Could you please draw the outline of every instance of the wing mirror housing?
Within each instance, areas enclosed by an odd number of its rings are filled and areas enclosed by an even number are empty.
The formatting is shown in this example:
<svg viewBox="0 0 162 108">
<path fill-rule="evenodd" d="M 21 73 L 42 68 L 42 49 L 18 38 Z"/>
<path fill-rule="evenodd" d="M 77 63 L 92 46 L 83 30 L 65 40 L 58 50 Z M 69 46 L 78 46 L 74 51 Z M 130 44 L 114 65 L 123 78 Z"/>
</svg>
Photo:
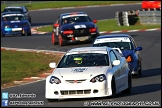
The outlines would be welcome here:
<svg viewBox="0 0 162 108">
<path fill-rule="evenodd" d="M 52 68 L 56 68 L 56 62 L 53 62 L 49 64 L 49 67 Z"/>
<path fill-rule="evenodd" d="M 120 64 L 120 60 L 114 60 L 113 63 L 114 66 L 116 66 Z"/>
<path fill-rule="evenodd" d="M 142 47 L 140 46 L 136 48 L 135 51 L 141 51 L 142 49 Z"/>
<path fill-rule="evenodd" d="M 57 27 L 59 27 L 59 25 L 60 24 L 56 23 L 52 26 Z"/>
<path fill-rule="evenodd" d="M 93 23 L 97 23 L 97 20 L 93 20 Z"/>
</svg>

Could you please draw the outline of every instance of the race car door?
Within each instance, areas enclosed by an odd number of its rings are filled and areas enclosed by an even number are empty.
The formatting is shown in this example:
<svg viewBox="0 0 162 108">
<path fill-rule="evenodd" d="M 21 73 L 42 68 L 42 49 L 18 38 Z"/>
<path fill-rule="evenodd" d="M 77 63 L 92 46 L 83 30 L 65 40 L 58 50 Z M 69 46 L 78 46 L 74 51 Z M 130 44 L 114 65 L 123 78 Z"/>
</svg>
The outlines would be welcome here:
<svg viewBox="0 0 162 108">
<path fill-rule="evenodd" d="M 112 70 L 114 73 L 116 86 L 117 93 L 119 89 L 119 87 L 121 84 L 120 83 L 121 69 L 121 65 L 117 65 L 115 66 L 112 64 L 114 60 L 118 60 L 118 59 L 113 50 L 111 50 L 109 54 L 110 56 L 110 61 L 112 66 Z"/>
</svg>

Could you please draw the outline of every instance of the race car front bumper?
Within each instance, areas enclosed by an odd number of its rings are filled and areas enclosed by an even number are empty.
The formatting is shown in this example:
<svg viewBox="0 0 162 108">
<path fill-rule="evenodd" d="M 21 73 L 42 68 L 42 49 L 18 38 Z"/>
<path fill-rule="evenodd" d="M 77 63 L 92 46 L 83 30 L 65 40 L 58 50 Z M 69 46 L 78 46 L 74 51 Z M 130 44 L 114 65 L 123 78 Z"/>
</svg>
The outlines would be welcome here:
<svg viewBox="0 0 162 108">
<path fill-rule="evenodd" d="M 92 41 L 93 40 L 98 36 L 97 33 L 90 33 L 92 34 L 84 35 L 63 35 L 63 39 L 68 43 L 69 41 L 69 43 L 73 42 L 77 42 L 88 41 Z"/>
<path fill-rule="evenodd" d="M 11 35 L 24 34 L 31 32 L 31 29 L 28 27 L 24 28 L 4 28 L 3 34 L 7 35 Z"/>
<path fill-rule="evenodd" d="M 103 82 L 97 83 L 91 83 L 84 85 L 86 84 L 65 84 L 67 83 L 59 84 L 51 84 L 46 82 L 46 88 L 45 95 L 46 99 L 60 99 L 77 98 L 83 98 L 98 97 L 102 97 L 111 95 L 112 94 L 108 92 L 110 91 L 107 86 L 106 81 Z"/>
</svg>

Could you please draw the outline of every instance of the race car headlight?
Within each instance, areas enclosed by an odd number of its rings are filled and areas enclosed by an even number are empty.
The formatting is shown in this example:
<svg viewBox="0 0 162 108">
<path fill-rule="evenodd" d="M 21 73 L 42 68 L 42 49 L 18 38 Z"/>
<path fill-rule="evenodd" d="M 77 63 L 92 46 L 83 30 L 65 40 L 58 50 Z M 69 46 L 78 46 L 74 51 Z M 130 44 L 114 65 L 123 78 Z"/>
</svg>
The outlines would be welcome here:
<svg viewBox="0 0 162 108">
<path fill-rule="evenodd" d="M 106 80 L 106 76 L 103 74 L 96 76 L 91 79 L 90 82 L 94 83 L 97 82 L 101 82 L 105 80 Z"/>
<path fill-rule="evenodd" d="M 8 27 L 10 26 L 5 24 L 4 27 L 6 28 L 10 28 Z"/>
<path fill-rule="evenodd" d="M 61 83 L 61 80 L 58 78 L 54 76 L 51 76 L 51 77 L 49 81 L 52 85 L 53 83 L 57 84 Z"/>
</svg>

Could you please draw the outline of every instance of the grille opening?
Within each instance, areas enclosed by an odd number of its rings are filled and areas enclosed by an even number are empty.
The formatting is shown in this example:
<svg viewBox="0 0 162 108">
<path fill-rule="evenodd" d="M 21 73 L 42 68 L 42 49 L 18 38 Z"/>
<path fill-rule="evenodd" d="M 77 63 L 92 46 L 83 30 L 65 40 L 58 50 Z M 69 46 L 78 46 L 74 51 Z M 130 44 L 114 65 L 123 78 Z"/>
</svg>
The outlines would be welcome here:
<svg viewBox="0 0 162 108">
<path fill-rule="evenodd" d="M 54 94 L 57 95 L 59 94 L 58 91 L 54 91 Z"/>
<path fill-rule="evenodd" d="M 98 93 L 98 90 L 93 90 L 93 93 Z"/>
<path fill-rule="evenodd" d="M 90 94 L 91 92 L 90 88 L 89 90 L 71 90 L 67 91 L 69 90 L 65 91 L 60 91 L 61 93 L 61 95 L 71 95 L 84 94 Z"/>
</svg>

